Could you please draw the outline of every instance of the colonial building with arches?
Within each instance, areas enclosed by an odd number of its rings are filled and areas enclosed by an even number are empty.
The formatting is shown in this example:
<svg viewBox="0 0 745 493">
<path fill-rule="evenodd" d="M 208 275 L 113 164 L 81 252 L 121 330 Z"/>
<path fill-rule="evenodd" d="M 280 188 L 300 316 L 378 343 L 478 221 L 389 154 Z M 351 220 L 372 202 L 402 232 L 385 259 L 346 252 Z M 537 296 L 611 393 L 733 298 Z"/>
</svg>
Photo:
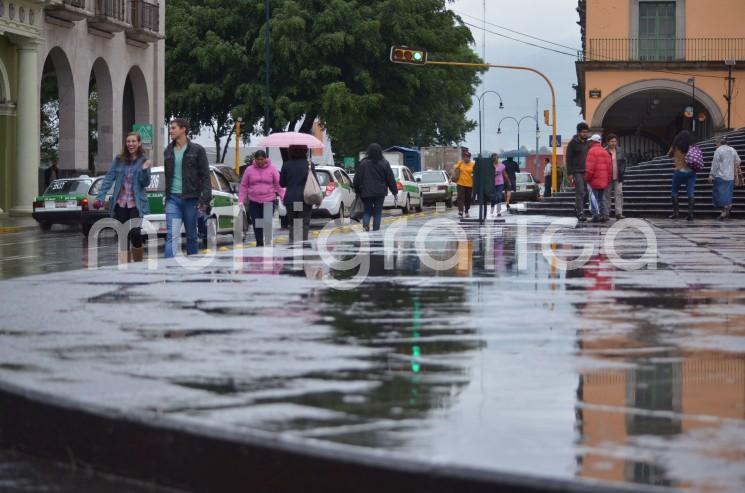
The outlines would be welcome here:
<svg viewBox="0 0 745 493">
<path fill-rule="evenodd" d="M 682 129 L 693 130 L 699 139 L 707 138 L 727 129 L 745 127 L 745 22 L 745 2 L 737 0 L 578 0 L 583 51 L 577 65 L 577 102 L 593 131 L 618 134 L 626 150 L 640 160 L 666 152 L 674 135 Z"/>
<path fill-rule="evenodd" d="M 120 151 L 124 137 L 135 125 L 150 124 L 153 129 L 151 149 L 162 149 L 164 136 L 160 131 L 164 117 L 165 0 L 0 0 L 0 209 L 14 213 L 30 212 L 33 199 L 43 184 L 43 169 L 55 160 L 61 176 L 73 176 L 91 172 L 100 173 L 108 169 L 115 154 Z M 53 125 L 47 137 L 50 142 L 43 142 L 47 125 Z M 152 152 L 155 162 L 162 160 L 161 152 Z M 42 154 L 46 145 L 51 147 L 51 155 Z"/>
</svg>

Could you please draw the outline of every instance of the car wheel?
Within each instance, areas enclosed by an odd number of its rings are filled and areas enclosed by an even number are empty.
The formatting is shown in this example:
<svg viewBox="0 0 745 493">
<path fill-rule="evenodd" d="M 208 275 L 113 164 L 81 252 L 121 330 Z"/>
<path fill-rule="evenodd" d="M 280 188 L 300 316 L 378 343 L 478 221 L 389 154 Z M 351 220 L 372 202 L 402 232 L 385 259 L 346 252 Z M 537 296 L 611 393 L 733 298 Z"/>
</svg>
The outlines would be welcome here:
<svg viewBox="0 0 745 493">
<path fill-rule="evenodd" d="M 405 204 L 401 209 L 403 214 L 407 214 L 409 213 L 411 209 L 410 204 L 410 198 L 407 194 Z"/>
<path fill-rule="evenodd" d="M 46 222 L 40 222 L 39 225 L 42 231 L 48 231 L 51 229 L 52 225 L 52 223 Z"/>
</svg>

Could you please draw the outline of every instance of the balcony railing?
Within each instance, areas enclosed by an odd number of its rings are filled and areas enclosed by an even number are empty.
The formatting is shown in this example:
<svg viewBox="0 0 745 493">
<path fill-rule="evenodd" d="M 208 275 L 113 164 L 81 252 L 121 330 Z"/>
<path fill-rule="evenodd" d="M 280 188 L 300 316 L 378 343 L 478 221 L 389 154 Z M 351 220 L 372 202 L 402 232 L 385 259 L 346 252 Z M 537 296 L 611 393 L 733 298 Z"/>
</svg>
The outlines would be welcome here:
<svg viewBox="0 0 745 493">
<path fill-rule="evenodd" d="M 159 14 L 160 12 L 159 5 L 145 0 L 131 0 L 132 8 L 132 24 L 134 28 L 141 29 L 157 33 L 159 30 Z"/>
<path fill-rule="evenodd" d="M 126 24 L 131 24 L 129 4 L 128 0 L 95 0 L 96 4 L 95 13 L 97 17 L 103 18 Z"/>
<path fill-rule="evenodd" d="M 728 60 L 745 61 L 745 38 L 688 38 L 682 39 L 650 38 L 646 39 L 642 38 L 629 39 L 624 37 L 613 39 L 587 39 L 587 51 L 579 53 L 580 61 L 593 62 L 721 62 Z"/>
</svg>

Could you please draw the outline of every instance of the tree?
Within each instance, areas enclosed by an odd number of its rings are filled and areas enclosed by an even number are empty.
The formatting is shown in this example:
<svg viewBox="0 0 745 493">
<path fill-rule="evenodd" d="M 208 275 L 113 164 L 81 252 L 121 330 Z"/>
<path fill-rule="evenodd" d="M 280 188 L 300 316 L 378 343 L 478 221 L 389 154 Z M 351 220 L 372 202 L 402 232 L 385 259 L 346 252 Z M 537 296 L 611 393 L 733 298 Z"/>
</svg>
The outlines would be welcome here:
<svg viewBox="0 0 745 493">
<path fill-rule="evenodd" d="M 56 77 L 47 76 L 42 79 L 41 84 L 41 103 L 40 126 L 40 162 L 50 165 L 54 162 L 58 162 L 59 140 L 59 100 L 57 82 Z"/>
<path fill-rule="evenodd" d="M 266 125 L 272 129 L 294 128 L 298 123 L 301 131 L 309 132 L 318 118 L 332 137 L 335 149 L 346 155 L 354 155 L 373 140 L 385 146 L 396 144 L 418 146 L 458 143 L 476 125 L 465 116 L 472 103 L 472 97 L 479 82 L 478 70 L 438 67 L 409 67 L 391 64 L 387 59 L 391 44 L 405 44 L 427 48 L 432 58 L 479 61 L 470 46 L 473 41 L 470 31 L 442 0 L 272 0 L 270 94 L 266 93 L 264 78 L 265 31 L 263 2 L 252 0 L 170 0 L 167 18 L 167 113 L 189 117 L 193 124 L 211 127 L 215 136 L 216 150 L 220 157 L 220 140 L 231 135 L 234 118 L 240 116 L 247 122 L 258 122 L 262 117 L 265 98 L 269 98 L 270 118 Z"/>
<path fill-rule="evenodd" d="M 479 80 L 477 71 L 459 68 L 429 67 L 409 67 L 391 64 L 387 58 L 392 44 L 405 44 L 427 48 L 432 58 L 479 61 L 470 46 L 473 40 L 470 32 L 447 7 L 444 0 L 332 0 L 325 2 L 306 0 L 284 0 L 274 9 L 271 22 L 273 67 L 272 88 L 274 125 L 292 125 L 304 119 L 301 131 L 309 130 L 315 118 L 319 118 L 332 137 L 335 149 L 346 155 L 354 155 L 373 140 L 385 146 L 396 144 L 419 146 L 457 143 L 476 126 L 465 117 Z M 254 59 L 263 52 L 263 37 L 259 36 L 252 50 Z"/>
<path fill-rule="evenodd" d="M 166 112 L 168 116 L 181 116 L 190 120 L 193 134 L 205 126 L 211 128 L 215 141 L 216 159 L 222 162 L 230 142 L 236 118 L 241 117 L 246 121 L 256 121 L 259 116 L 253 106 L 245 104 L 246 84 L 256 78 L 247 54 L 261 24 L 254 19 L 260 18 L 264 5 L 254 0 L 169 0 L 166 20 L 168 36 L 166 43 Z M 226 137 L 226 141 L 222 147 L 220 142 Z"/>
</svg>

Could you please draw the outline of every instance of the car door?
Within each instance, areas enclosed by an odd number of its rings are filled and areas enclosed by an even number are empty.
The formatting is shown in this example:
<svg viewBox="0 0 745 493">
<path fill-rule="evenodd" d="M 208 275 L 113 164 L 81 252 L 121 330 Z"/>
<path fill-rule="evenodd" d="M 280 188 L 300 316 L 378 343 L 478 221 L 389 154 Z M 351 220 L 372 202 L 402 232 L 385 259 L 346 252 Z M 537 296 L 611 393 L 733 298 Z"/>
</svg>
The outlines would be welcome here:
<svg viewBox="0 0 745 493">
<path fill-rule="evenodd" d="M 237 203 L 228 180 L 222 174 L 213 169 L 211 170 L 212 192 L 213 196 L 212 203 L 212 213 L 217 217 L 217 226 L 218 232 L 232 231 L 234 222 L 233 213 L 233 204 Z"/>
<path fill-rule="evenodd" d="M 413 174 L 409 168 L 405 167 L 404 166 L 402 175 L 404 176 L 404 190 L 408 192 L 411 198 L 411 202 L 416 204 L 421 205 L 421 193 L 419 185 L 414 178 Z"/>
<path fill-rule="evenodd" d="M 352 190 L 352 186 L 350 181 L 343 171 L 339 170 L 334 171 L 334 175 L 342 193 L 342 198 L 343 202 L 347 208 L 351 206 L 352 202 L 354 199 L 354 195 Z"/>
</svg>

